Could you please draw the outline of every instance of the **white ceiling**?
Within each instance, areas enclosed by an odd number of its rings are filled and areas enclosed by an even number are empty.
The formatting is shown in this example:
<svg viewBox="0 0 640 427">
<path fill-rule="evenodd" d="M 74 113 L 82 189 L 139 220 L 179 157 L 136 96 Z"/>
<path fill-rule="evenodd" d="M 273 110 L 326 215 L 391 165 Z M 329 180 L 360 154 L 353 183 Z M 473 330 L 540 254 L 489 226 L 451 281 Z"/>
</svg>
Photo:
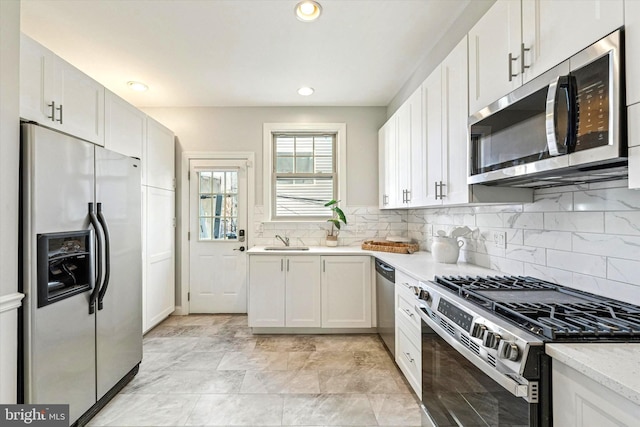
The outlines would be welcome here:
<svg viewBox="0 0 640 427">
<path fill-rule="evenodd" d="M 139 107 L 168 106 L 387 106 L 426 55 L 447 31 L 471 0 L 319 0 L 324 12 L 317 22 L 305 23 L 294 18 L 295 0 L 21 0 L 21 27 L 24 32 L 116 93 Z M 135 93 L 125 85 L 130 79 L 145 82 L 151 88 L 147 93 Z M 302 97 L 295 92 L 302 86 L 313 86 L 317 92 L 309 97 Z"/>
</svg>

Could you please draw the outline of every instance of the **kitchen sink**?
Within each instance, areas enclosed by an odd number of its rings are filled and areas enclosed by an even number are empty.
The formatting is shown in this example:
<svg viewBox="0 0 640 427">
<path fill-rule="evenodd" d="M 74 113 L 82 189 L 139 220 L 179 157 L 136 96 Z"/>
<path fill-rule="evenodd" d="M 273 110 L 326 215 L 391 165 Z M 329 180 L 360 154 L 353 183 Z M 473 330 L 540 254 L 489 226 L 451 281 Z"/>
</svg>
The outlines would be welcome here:
<svg viewBox="0 0 640 427">
<path fill-rule="evenodd" d="M 270 251 L 308 251 L 310 247 L 302 246 L 274 246 L 272 247 L 265 247 L 265 250 Z"/>
</svg>

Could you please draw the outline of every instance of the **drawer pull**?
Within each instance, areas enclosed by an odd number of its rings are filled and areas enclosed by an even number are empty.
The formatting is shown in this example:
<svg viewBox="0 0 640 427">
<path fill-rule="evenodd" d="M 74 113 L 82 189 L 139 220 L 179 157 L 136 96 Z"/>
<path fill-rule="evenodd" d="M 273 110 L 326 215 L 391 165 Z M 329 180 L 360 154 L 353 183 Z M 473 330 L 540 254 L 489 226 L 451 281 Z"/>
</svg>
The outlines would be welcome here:
<svg viewBox="0 0 640 427">
<path fill-rule="evenodd" d="M 414 317 L 414 313 L 413 313 L 408 309 L 404 308 L 406 309 L 402 309 L 412 318 Z"/>
<path fill-rule="evenodd" d="M 406 352 L 403 352 L 403 353 L 410 363 L 414 363 L 414 359 L 411 357 L 410 353 Z"/>
</svg>

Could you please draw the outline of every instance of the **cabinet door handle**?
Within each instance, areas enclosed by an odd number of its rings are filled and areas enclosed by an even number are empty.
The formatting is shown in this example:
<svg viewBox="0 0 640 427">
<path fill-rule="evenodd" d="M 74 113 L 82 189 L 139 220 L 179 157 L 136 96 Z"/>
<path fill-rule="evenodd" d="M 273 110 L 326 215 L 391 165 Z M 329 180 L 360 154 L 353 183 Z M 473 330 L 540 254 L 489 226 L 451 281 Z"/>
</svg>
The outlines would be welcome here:
<svg viewBox="0 0 640 427">
<path fill-rule="evenodd" d="M 412 363 L 414 362 L 414 360 L 411 356 L 410 353 L 406 352 L 403 352 L 403 353 L 409 362 Z"/>
<path fill-rule="evenodd" d="M 291 260 L 287 259 L 287 272 L 291 271 L 290 270 L 290 263 L 289 265 L 290 261 Z"/>
<path fill-rule="evenodd" d="M 525 70 L 529 68 L 530 68 L 530 66 L 525 64 L 525 52 L 529 52 L 530 50 L 530 48 L 525 48 L 525 44 L 523 42 L 521 45 L 521 56 L 520 54 L 521 60 L 521 73 L 524 74 Z"/>
<path fill-rule="evenodd" d="M 282 260 L 281 258 L 281 271 L 284 271 L 284 265 L 283 267 L 284 262 L 283 258 Z"/>
<path fill-rule="evenodd" d="M 55 105 L 55 101 L 52 101 L 51 104 L 47 104 L 47 106 L 51 108 L 51 115 L 49 116 L 46 117 L 49 118 L 54 122 L 56 121 L 55 118 L 55 112 L 56 108 Z"/>
<path fill-rule="evenodd" d="M 513 81 L 513 77 L 517 77 L 519 73 L 513 74 L 513 68 L 512 64 L 513 62 L 518 60 L 518 57 L 513 57 L 512 53 L 508 53 L 508 66 L 509 82 Z"/>
<path fill-rule="evenodd" d="M 414 317 L 414 313 L 411 312 L 411 310 L 404 308 L 406 309 L 402 309 L 409 315 L 409 317 L 413 318 Z"/>
<path fill-rule="evenodd" d="M 438 200 L 439 196 L 438 198 L 438 182 L 436 182 L 438 181 L 434 182 L 435 200 Z"/>
<path fill-rule="evenodd" d="M 63 124 L 63 105 L 60 105 L 60 106 L 56 108 L 59 112 L 59 119 L 57 121 L 61 124 Z"/>
<path fill-rule="evenodd" d="M 323 260 L 323 266 L 322 268 L 324 273 L 326 270 L 325 265 L 326 261 L 327 260 Z"/>
</svg>

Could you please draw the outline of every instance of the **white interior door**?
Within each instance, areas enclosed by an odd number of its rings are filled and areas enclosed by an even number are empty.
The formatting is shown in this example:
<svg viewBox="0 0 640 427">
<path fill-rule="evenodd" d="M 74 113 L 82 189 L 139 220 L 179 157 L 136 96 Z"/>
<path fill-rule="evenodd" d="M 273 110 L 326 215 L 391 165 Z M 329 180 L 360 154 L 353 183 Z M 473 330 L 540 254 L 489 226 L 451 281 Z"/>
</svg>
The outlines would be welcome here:
<svg viewBox="0 0 640 427">
<path fill-rule="evenodd" d="M 247 168 L 245 160 L 190 160 L 190 238 L 189 242 L 190 254 L 190 304 L 189 308 L 191 313 L 246 313 L 247 277 L 247 256 L 244 250 L 247 246 L 245 234 L 247 222 Z"/>
</svg>

